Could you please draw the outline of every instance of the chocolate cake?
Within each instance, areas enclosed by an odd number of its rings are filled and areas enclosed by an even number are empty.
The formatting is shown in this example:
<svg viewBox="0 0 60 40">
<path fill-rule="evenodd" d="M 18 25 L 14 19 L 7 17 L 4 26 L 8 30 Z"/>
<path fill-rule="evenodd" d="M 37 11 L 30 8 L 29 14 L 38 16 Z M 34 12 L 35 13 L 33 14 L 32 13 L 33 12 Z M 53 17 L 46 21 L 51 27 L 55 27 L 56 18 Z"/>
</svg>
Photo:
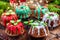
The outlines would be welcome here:
<svg viewBox="0 0 60 40">
<path fill-rule="evenodd" d="M 48 14 L 44 15 L 43 20 L 45 22 L 47 22 L 49 28 L 50 27 L 57 27 L 59 24 L 59 15 L 57 13 L 51 12 Z"/>
<path fill-rule="evenodd" d="M 49 12 L 48 8 L 44 7 L 46 6 L 41 6 L 38 1 L 30 1 L 28 2 L 27 3 L 31 10 L 32 14 L 31 13 L 30 17 L 34 17 L 38 19 L 42 19 L 44 17 L 42 16 Z"/>
<path fill-rule="evenodd" d="M 47 24 L 41 21 L 40 23 L 35 22 L 33 23 L 32 24 L 32 25 L 29 31 L 29 35 L 36 38 L 46 37 L 47 36 L 49 32 L 48 29 Z"/>
</svg>

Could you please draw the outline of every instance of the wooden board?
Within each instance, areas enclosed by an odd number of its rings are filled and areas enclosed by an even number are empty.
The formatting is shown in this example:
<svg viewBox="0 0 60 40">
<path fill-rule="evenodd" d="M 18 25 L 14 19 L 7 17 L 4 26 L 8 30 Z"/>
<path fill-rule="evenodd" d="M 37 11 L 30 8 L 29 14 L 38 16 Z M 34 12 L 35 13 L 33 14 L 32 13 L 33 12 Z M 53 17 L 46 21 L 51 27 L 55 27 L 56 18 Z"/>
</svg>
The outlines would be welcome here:
<svg viewBox="0 0 60 40">
<path fill-rule="evenodd" d="M 6 34 L 4 30 L 6 29 L 2 28 L 4 27 L 0 25 L 0 39 L 4 39 L 13 40 L 33 40 L 28 36 L 27 32 L 26 34 L 23 35 L 25 36 L 20 36 L 14 37 L 10 37 L 7 35 Z M 60 26 L 51 31 L 49 32 L 53 33 L 53 34 L 49 34 L 48 37 L 45 37 L 47 38 L 42 40 L 50 40 L 50 39 L 53 40 L 60 40 L 60 39 L 55 37 L 55 35 L 52 35 L 55 34 L 59 34 L 60 36 Z M 40 40 L 42 39 L 36 39 L 36 40 Z M 34 40 L 35 40 L 35 39 L 34 39 Z"/>
</svg>

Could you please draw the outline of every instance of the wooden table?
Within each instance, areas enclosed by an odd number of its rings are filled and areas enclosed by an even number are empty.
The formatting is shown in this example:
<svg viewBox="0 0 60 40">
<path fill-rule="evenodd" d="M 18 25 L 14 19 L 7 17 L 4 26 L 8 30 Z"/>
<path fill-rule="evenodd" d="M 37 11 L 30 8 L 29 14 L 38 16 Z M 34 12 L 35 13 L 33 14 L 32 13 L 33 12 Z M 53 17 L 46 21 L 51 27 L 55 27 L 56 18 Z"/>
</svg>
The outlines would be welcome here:
<svg viewBox="0 0 60 40">
<path fill-rule="evenodd" d="M 10 37 L 7 35 L 6 34 L 4 30 L 5 30 L 3 26 L 0 25 L 0 40 L 2 39 L 9 40 L 31 40 L 26 32 L 26 34 L 23 35 L 25 36 L 20 36 L 14 37 Z M 49 34 L 49 36 L 45 38 L 47 39 L 45 40 L 51 40 L 49 39 L 54 40 L 60 40 L 60 39 L 56 38 L 55 35 Z M 51 31 L 50 32 L 54 34 L 60 34 L 60 26 L 55 29 Z M 38 40 L 42 40 L 40 39 L 35 39 Z"/>
<path fill-rule="evenodd" d="M 1 24 L 0 27 L 0 40 L 2 39 L 5 40 L 3 39 L 8 40 L 27 40 L 27 35 L 26 37 L 27 33 L 23 34 L 25 35 L 21 35 L 14 37 L 9 37 L 5 32 L 5 30 L 3 26 Z"/>
</svg>

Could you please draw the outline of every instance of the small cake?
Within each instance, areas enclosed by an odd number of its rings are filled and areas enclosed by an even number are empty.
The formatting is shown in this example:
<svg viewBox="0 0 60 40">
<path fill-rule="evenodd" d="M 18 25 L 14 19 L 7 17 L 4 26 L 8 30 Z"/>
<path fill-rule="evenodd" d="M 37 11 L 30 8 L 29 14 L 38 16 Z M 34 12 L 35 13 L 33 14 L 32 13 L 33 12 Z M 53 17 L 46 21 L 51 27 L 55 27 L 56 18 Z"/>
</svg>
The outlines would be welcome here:
<svg viewBox="0 0 60 40">
<path fill-rule="evenodd" d="M 16 7 L 15 11 L 17 15 L 18 15 L 20 19 L 24 18 L 28 18 L 29 16 L 29 14 L 31 14 L 30 8 L 27 6 L 22 5 L 17 7 Z"/>
<path fill-rule="evenodd" d="M 27 4 L 31 10 L 32 15 L 31 13 L 30 16 L 31 18 L 34 17 L 34 11 L 36 7 L 36 3 L 35 5 L 33 0 L 31 0 L 27 2 Z"/>
<path fill-rule="evenodd" d="M 6 22 L 7 23 L 11 20 L 17 20 L 18 19 L 16 14 L 14 14 L 16 13 L 11 10 L 10 10 L 7 12 L 2 14 L 1 18 L 2 22 L 3 25 L 6 26 Z"/>
<path fill-rule="evenodd" d="M 15 20 L 11 20 L 10 23 L 7 24 L 7 27 L 5 31 L 7 35 L 12 36 L 16 36 L 24 34 L 25 30 L 24 32 L 24 27 L 22 22 L 19 21 L 21 20 L 13 21 Z"/>
<path fill-rule="evenodd" d="M 37 0 L 35 0 L 27 2 L 28 6 L 30 7 L 32 14 L 31 13 L 30 17 L 34 17 L 38 19 L 42 19 L 43 15 L 44 15 L 49 12 L 48 8 L 44 8 L 46 7 L 40 5 Z"/>
<path fill-rule="evenodd" d="M 43 21 L 48 23 L 48 27 L 55 27 L 59 25 L 59 15 L 57 13 L 51 12 L 49 14 L 45 14 L 43 18 Z"/>
<path fill-rule="evenodd" d="M 48 35 L 49 31 L 48 32 L 47 24 L 41 21 L 42 22 L 34 22 L 30 24 L 32 25 L 29 31 L 29 35 L 31 35 L 33 37 L 37 38 L 46 37 Z"/>
<path fill-rule="evenodd" d="M 44 15 L 49 13 L 49 12 L 48 8 L 44 8 L 43 6 L 39 5 L 35 7 L 37 8 L 34 10 L 35 17 L 39 19 L 42 19 Z"/>
</svg>

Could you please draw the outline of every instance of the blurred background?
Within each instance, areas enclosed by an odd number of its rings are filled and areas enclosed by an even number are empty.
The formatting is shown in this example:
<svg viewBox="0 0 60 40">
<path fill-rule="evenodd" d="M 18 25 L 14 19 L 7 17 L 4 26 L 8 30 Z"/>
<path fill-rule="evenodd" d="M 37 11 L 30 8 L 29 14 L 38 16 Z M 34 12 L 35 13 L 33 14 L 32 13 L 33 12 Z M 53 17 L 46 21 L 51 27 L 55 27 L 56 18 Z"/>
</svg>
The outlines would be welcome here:
<svg viewBox="0 0 60 40">
<path fill-rule="evenodd" d="M 58 12 L 56 13 L 60 14 L 60 0 L 48 0 L 48 7 L 49 11 L 54 12 Z M 12 8 L 9 3 L 10 3 L 9 0 L 0 0 L 0 17 L 2 13 L 6 10 L 12 9 Z M 52 8 L 53 8 L 53 9 L 52 10 Z"/>
</svg>

